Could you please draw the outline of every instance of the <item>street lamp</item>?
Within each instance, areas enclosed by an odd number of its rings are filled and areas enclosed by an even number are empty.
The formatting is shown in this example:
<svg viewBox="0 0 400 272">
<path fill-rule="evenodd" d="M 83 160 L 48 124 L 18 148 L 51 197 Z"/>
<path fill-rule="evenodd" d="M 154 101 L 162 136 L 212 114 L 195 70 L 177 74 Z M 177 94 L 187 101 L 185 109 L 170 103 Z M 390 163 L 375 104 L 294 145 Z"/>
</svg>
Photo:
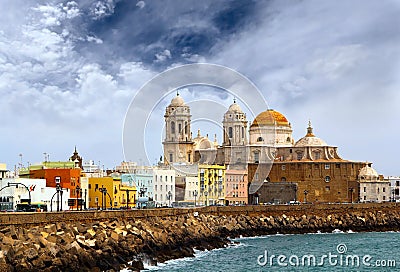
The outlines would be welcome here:
<svg viewBox="0 0 400 272">
<path fill-rule="evenodd" d="M 99 188 L 99 190 L 102 194 L 102 209 L 106 209 L 107 204 L 106 203 L 107 188 L 101 187 L 103 188 Z"/>
<path fill-rule="evenodd" d="M 87 189 L 85 189 L 84 192 L 85 192 L 84 203 L 84 209 L 86 210 L 87 209 L 86 205 L 87 193 Z"/>
<path fill-rule="evenodd" d="M 193 194 L 195 198 L 194 206 L 196 207 L 196 197 L 198 196 L 198 192 L 196 189 L 193 193 Z"/>
<path fill-rule="evenodd" d="M 205 202 L 205 206 L 207 206 L 207 203 L 208 191 L 205 191 L 204 194 L 206 199 Z"/>
<path fill-rule="evenodd" d="M 304 203 L 307 203 L 307 198 L 308 190 L 304 190 Z"/>
<path fill-rule="evenodd" d="M 172 195 L 171 191 L 168 191 L 168 197 L 169 203 L 169 207 L 171 207 L 171 199 Z"/>
<path fill-rule="evenodd" d="M 79 185 L 77 185 L 75 190 L 76 190 L 77 207 L 77 212 L 79 209 L 79 198 L 81 194 L 82 189 L 81 189 Z"/>
</svg>

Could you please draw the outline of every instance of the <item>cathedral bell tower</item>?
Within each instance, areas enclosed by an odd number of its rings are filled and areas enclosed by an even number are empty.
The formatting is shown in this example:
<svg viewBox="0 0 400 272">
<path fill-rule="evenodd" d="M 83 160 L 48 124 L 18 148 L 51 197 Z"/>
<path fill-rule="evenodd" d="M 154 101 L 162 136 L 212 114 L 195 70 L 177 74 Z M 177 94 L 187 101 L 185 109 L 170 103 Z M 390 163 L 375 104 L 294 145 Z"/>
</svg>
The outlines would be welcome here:
<svg viewBox="0 0 400 272">
<path fill-rule="evenodd" d="M 164 164 L 181 163 L 193 163 L 193 144 L 190 126 L 191 120 L 190 107 L 186 105 L 182 97 L 178 94 L 172 99 L 170 104 L 166 107 L 166 111 L 164 116 L 165 120 L 165 138 L 163 142 L 164 154 Z"/>
<path fill-rule="evenodd" d="M 229 107 L 228 111 L 224 114 L 223 125 L 224 134 L 223 143 L 225 162 L 227 164 L 246 163 L 246 145 L 248 144 L 247 135 L 247 124 L 246 115 L 241 109 L 234 98 L 234 103 Z"/>
</svg>

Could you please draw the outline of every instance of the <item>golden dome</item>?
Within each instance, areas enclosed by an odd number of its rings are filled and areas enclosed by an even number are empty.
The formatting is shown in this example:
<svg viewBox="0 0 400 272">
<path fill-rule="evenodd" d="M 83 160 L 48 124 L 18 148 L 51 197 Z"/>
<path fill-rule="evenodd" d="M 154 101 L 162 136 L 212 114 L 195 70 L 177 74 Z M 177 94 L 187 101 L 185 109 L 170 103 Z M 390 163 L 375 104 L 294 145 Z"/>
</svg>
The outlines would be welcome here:
<svg viewBox="0 0 400 272">
<path fill-rule="evenodd" d="M 257 115 L 257 116 L 250 127 L 259 126 L 272 126 L 270 125 L 285 126 L 290 127 L 290 124 L 284 115 L 279 112 L 272 109 L 269 109 L 265 111 Z"/>
</svg>

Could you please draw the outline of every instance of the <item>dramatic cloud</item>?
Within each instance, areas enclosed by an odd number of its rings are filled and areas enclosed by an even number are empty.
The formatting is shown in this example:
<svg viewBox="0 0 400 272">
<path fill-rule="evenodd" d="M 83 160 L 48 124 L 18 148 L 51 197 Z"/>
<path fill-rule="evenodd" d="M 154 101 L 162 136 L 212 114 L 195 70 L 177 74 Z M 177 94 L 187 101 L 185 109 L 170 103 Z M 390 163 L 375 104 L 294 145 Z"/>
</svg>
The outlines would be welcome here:
<svg viewBox="0 0 400 272">
<path fill-rule="evenodd" d="M 379 173 L 399 175 L 396 154 L 398 150 L 397 139 L 400 129 L 397 125 L 400 114 L 400 79 L 400 34 L 398 30 L 400 6 L 396 1 L 251 1 L 134 1 L 130 0 L 32 1 L 15 0 L 2 3 L 2 9 L 6 11 L 0 19 L 0 105 L 2 124 L 0 161 L 7 162 L 11 169 L 19 160 L 18 154 L 22 153 L 24 163 L 40 161 L 42 152 L 50 153 L 53 159 L 63 160 L 71 153 L 75 144 L 86 159 L 94 159 L 111 168 L 122 160 L 122 124 L 128 105 L 140 87 L 159 72 L 169 67 L 195 62 L 208 62 L 226 65 L 242 73 L 255 83 L 265 96 L 269 106 L 285 114 L 292 124 L 295 138 L 303 136 L 308 119 L 312 119 L 316 134 L 330 144 L 339 146 L 339 152 L 345 159 L 373 161 Z M 187 89 L 186 98 L 214 97 L 228 106 L 232 98 L 214 88 L 192 88 Z M 163 125 L 163 107 L 169 102 L 165 100 L 155 109 Z M 161 151 L 157 142 L 151 156 L 157 158 Z"/>
</svg>

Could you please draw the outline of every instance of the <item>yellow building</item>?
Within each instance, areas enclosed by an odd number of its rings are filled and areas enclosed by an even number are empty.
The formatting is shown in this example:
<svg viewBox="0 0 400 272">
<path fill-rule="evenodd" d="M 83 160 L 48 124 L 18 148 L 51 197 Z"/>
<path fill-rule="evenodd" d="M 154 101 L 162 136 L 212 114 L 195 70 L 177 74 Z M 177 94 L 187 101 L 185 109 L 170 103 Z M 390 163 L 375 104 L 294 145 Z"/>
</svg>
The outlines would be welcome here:
<svg viewBox="0 0 400 272">
<path fill-rule="evenodd" d="M 135 186 L 122 186 L 120 178 L 114 178 L 109 176 L 107 177 L 92 177 L 88 179 L 89 183 L 89 208 L 103 209 L 112 208 L 122 208 L 127 207 L 131 208 L 135 207 L 136 202 L 137 198 L 137 191 Z"/>
<path fill-rule="evenodd" d="M 198 174 L 199 184 L 198 188 L 199 196 L 199 202 L 205 205 L 224 205 L 225 199 L 225 166 L 219 165 L 212 165 L 200 164 L 198 168 Z"/>
</svg>

